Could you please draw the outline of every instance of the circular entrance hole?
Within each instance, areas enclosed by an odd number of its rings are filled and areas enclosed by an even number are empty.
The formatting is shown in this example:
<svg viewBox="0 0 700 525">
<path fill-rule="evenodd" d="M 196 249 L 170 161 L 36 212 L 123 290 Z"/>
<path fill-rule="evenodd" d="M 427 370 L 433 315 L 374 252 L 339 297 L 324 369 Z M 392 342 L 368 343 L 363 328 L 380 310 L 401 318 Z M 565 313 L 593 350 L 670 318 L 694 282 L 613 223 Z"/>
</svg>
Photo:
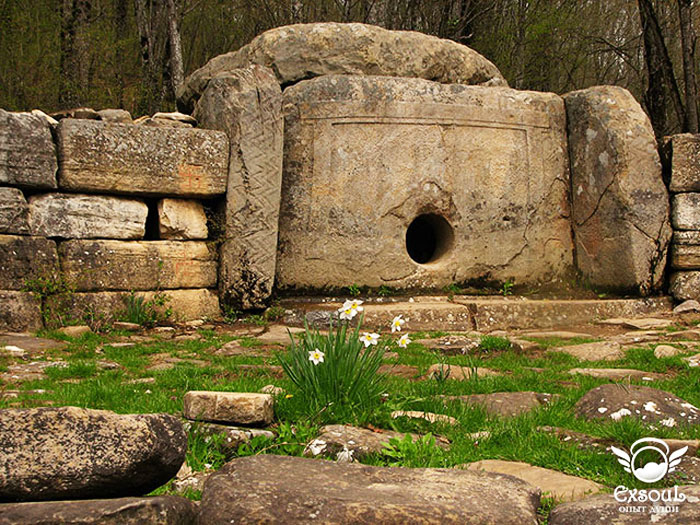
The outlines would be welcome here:
<svg viewBox="0 0 700 525">
<path fill-rule="evenodd" d="M 415 218 L 409 226 L 406 232 L 406 249 L 412 260 L 420 264 L 425 264 L 437 261 L 441 257 L 451 248 L 454 236 L 452 228 L 448 222 L 441 216 L 434 214 L 424 214 Z"/>
</svg>

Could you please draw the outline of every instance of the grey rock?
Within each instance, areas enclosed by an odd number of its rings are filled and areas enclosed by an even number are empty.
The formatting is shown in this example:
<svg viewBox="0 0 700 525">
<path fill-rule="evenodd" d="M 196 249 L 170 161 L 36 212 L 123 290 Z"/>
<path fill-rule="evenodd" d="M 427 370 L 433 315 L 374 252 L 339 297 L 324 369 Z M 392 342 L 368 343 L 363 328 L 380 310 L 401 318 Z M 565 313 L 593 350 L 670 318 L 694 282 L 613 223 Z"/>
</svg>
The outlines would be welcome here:
<svg viewBox="0 0 700 525">
<path fill-rule="evenodd" d="M 666 138 L 663 150 L 670 169 L 670 180 L 669 189 L 673 192 L 679 192 L 700 191 L 700 134 L 691 134 L 687 133 L 674 135 Z"/>
<path fill-rule="evenodd" d="M 190 109 L 210 79 L 253 64 L 265 66 L 274 70 L 280 83 L 284 85 L 319 76 L 332 74 L 413 77 L 434 80 L 448 84 L 474 84 L 506 86 L 506 81 L 496 67 L 481 55 L 464 45 L 416 32 L 392 31 L 367 24 L 315 23 L 286 26 L 266 31 L 239 50 L 216 57 L 189 76 L 178 91 L 178 105 L 184 109 Z"/>
<path fill-rule="evenodd" d="M 283 154 L 283 129 L 281 89 L 272 71 L 264 67 L 250 66 L 210 80 L 193 114 L 203 127 L 225 131 L 230 141 L 230 158 L 226 199 L 224 241 L 220 249 L 220 296 L 224 303 L 247 309 L 263 307 L 270 296 L 275 276 Z"/>
<path fill-rule="evenodd" d="M 656 142 L 650 122 L 640 105 L 626 89 L 610 86 L 597 86 L 564 95 L 568 119 L 569 148 L 572 170 L 571 174 L 573 225 L 576 247 L 577 267 L 593 285 L 602 288 L 648 295 L 661 289 L 671 229 L 669 223 L 669 197 L 661 175 L 661 167 Z"/>
<path fill-rule="evenodd" d="M 449 469 L 413 469 L 378 467 L 347 463 L 338 463 L 294 457 L 259 455 L 234 460 L 212 475 L 205 484 L 200 510 L 199 521 L 210 525 L 261 522 L 294 524 L 317 520 L 322 523 L 360 523 L 402 524 L 410 522 L 429 524 L 463 524 L 467 523 L 500 524 L 511 523 L 536 524 L 540 495 L 539 490 L 522 481 L 506 475 Z M 499 501 L 499 505 L 484 505 L 491 501 Z"/>
<path fill-rule="evenodd" d="M 79 239 L 107 238 L 114 239 L 140 239 L 144 236 L 148 207 L 141 201 L 109 196 L 101 196 L 74 194 L 53 193 L 30 197 L 29 202 L 31 231 L 37 236 Z"/>
<path fill-rule="evenodd" d="M 8 409 L 0 411 L 0 494 L 0 501 L 34 501 L 79 498 L 141 496 L 162 485 L 174 476 L 184 461 L 187 443 L 182 424 L 177 418 L 166 414 L 120 415 L 107 411 L 91 410 L 73 407 L 60 408 Z"/>
<path fill-rule="evenodd" d="M 29 208 L 22 192 L 18 188 L 0 187 L 0 234 L 14 234 L 25 235 L 29 233 Z"/>
<path fill-rule="evenodd" d="M 212 247 L 203 242 L 156 241 L 78 240 L 62 242 L 59 248 L 63 273 L 68 280 L 75 284 L 76 291 L 141 290 L 173 289 L 186 288 L 210 288 L 216 286 L 217 278 L 217 264 L 216 253 Z"/>
<path fill-rule="evenodd" d="M 58 260 L 55 242 L 41 237 L 35 237 L 4 235 L 0 235 L 0 290 L 22 290 L 34 279 L 39 277 L 48 278 L 54 276 L 58 266 Z"/>
<path fill-rule="evenodd" d="M 34 189 L 53 189 L 57 187 L 56 178 L 57 164 L 56 149 L 53 142 L 50 125 L 45 118 L 28 113 L 11 113 L 0 109 L 0 150 L 3 154 L 0 158 L 0 184 L 7 184 Z"/>
<path fill-rule="evenodd" d="M 697 503 L 700 492 L 700 486 L 679 486 L 677 492 L 685 495 L 684 501 L 668 503 L 679 507 L 678 512 L 656 513 L 651 513 L 651 507 L 662 506 L 661 502 L 649 502 L 643 503 L 633 502 L 629 505 L 643 507 L 640 512 L 632 512 L 626 513 L 620 512 L 620 507 L 625 505 L 616 500 L 614 494 L 605 494 L 593 496 L 579 501 L 566 503 L 556 506 L 552 511 L 547 522 L 551 525 L 589 525 L 595 523 L 609 523 L 617 525 L 646 525 L 650 523 L 662 525 L 691 525 L 700 521 L 700 507 Z M 675 489 L 671 488 L 671 495 L 675 494 Z M 620 494 L 624 498 L 630 494 Z"/>
<path fill-rule="evenodd" d="M 228 162 L 228 141 L 223 133 L 214 130 L 163 128 L 155 128 L 86 120 L 66 119 L 59 123 L 57 130 L 60 163 L 59 182 L 61 188 L 71 191 L 94 193 L 98 192 L 124 194 L 162 196 L 209 197 L 225 193 Z"/>
<path fill-rule="evenodd" d="M 33 332 L 43 328 L 43 323 L 41 311 L 41 300 L 32 293 L 16 291 L 0 290 L 0 331 L 21 332 Z"/>
<path fill-rule="evenodd" d="M 159 236 L 161 239 L 176 240 L 191 240 L 206 239 L 208 236 L 207 221 L 203 206 L 200 201 L 177 199 L 163 199 L 158 202 L 158 218 Z"/>
<path fill-rule="evenodd" d="M 4 504 L 0 506 L 0 525 L 141 525 L 145 524 L 176 525 L 196 525 L 197 508 L 195 503 L 187 499 L 175 496 L 159 496 L 148 498 L 125 498 L 79 501 L 60 501 Z"/>
<path fill-rule="evenodd" d="M 686 401 L 668 392 L 644 386 L 630 385 L 606 384 L 594 388 L 586 393 L 575 405 L 576 414 L 580 417 L 591 420 L 603 419 L 616 421 L 626 417 L 632 417 L 648 423 L 656 423 L 669 428 L 685 424 L 692 425 L 700 423 L 700 410 Z"/>
<path fill-rule="evenodd" d="M 127 110 L 121 109 L 104 109 L 97 112 L 99 115 L 102 121 L 113 123 L 126 124 L 132 124 L 132 118 L 131 114 Z"/>
</svg>

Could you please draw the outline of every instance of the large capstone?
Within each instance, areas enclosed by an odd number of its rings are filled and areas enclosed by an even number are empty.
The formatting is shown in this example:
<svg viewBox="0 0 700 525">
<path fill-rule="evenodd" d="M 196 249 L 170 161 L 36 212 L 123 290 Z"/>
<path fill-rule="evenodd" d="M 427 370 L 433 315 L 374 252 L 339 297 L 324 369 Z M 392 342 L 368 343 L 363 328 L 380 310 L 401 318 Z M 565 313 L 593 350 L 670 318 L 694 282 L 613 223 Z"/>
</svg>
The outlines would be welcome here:
<svg viewBox="0 0 700 525">
<path fill-rule="evenodd" d="M 671 235 L 669 220 L 669 196 L 661 176 L 661 166 L 656 142 L 650 122 L 640 105 L 626 89 L 612 86 L 599 86 L 569 93 L 564 96 L 568 118 L 569 146 L 572 170 L 571 176 L 573 224 L 577 268 L 592 286 L 646 295 L 659 290 L 662 285 L 667 251 Z"/>
<path fill-rule="evenodd" d="M 184 110 L 190 110 L 210 79 L 253 64 L 265 66 L 274 70 L 281 85 L 287 85 L 306 79 L 329 74 L 372 75 L 424 78 L 444 83 L 506 85 L 505 79 L 493 64 L 474 50 L 453 41 L 410 31 L 392 31 L 366 24 L 314 23 L 280 27 L 267 31 L 239 50 L 215 57 L 191 75 L 178 91 L 178 103 Z"/>
<path fill-rule="evenodd" d="M 446 85 L 421 79 L 349 76 L 326 76 L 298 83 L 284 91 L 285 133 L 285 155 L 276 283 L 281 288 L 321 288 L 353 285 L 404 287 L 440 287 L 456 282 L 481 279 L 535 283 L 563 277 L 573 266 L 571 230 L 569 219 L 569 175 L 563 99 L 554 94 L 518 91 L 507 88 Z"/>
<path fill-rule="evenodd" d="M 31 501 L 132 496 L 144 495 L 170 480 L 177 472 L 184 461 L 187 445 L 186 437 L 182 424 L 177 418 L 166 414 L 120 415 L 110 412 L 71 407 L 55 408 L 17 409 L 0 410 L 0 501 Z"/>
</svg>

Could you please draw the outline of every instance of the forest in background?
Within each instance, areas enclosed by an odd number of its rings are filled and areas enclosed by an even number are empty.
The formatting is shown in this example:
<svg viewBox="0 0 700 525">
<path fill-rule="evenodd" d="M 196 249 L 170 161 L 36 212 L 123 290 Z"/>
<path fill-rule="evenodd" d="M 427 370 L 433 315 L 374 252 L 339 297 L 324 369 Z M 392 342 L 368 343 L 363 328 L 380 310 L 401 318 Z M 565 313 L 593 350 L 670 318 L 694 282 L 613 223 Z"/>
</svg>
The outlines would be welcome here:
<svg viewBox="0 0 700 525">
<path fill-rule="evenodd" d="M 697 79 L 700 73 L 695 53 L 696 39 L 693 29 L 700 25 L 700 2 L 691 0 L 0 0 L 0 108 L 18 111 L 38 108 L 48 112 L 80 106 L 127 108 L 134 116 L 175 109 L 175 90 L 183 78 L 215 56 L 241 47 L 265 30 L 286 24 L 327 21 L 372 23 L 389 29 L 415 30 L 460 42 L 480 52 L 495 64 L 514 88 L 562 93 L 599 84 L 612 84 L 626 87 L 641 101 L 652 120 L 657 136 L 698 129 Z"/>
</svg>

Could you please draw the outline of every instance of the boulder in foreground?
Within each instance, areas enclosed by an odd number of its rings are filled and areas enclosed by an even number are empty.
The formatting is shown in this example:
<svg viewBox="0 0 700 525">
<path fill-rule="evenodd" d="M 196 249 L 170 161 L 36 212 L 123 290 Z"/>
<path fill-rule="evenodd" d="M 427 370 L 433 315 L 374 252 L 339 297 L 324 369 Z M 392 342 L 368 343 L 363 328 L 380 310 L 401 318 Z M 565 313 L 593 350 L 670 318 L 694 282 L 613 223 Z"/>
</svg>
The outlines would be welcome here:
<svg viewBox="0 0 700 525">
<path fill-rule="evenodd" d="M 197 512 L 195 503 L 184 498 L 173 496 L 160 496 L 149 498 L 124 498 L 101 500 L 42 502 L 0 505 L 0 525 L 43 525 L 47 524 L 58 525 L 62 524 L 99 525 L 139 525 L 146 524 L 173 525 L 195 525 Z"/>
<path fill-rule="evenodd" d="M 181 422 L 173 416 L 166 414 L 120 415 L 112 412 L 70 407 L 55 408 L 11 409 L 0 410 L 0 502 L 19 501 L 36 501 L 81 498 L 101 498 L 144 495 L 170 480 L 184 462 L 187 445 L 187 439 Z"/>
<path fill-rule="evenodd" d="M 403 524 L 408 523 L 437 524 L 536 524 L 540 495 L 539 490 L 522 481 L 507 475 L 446 469 L 416 469 L 379 467 L 282 456 L 261 455 L 236 459 L 211 476 L 205 484 L 199 517 L 200 523 L 213 524 L 279 523 L 292 524 L 309 522 L 347 524 L 352 523 Z"/>
</svg>

